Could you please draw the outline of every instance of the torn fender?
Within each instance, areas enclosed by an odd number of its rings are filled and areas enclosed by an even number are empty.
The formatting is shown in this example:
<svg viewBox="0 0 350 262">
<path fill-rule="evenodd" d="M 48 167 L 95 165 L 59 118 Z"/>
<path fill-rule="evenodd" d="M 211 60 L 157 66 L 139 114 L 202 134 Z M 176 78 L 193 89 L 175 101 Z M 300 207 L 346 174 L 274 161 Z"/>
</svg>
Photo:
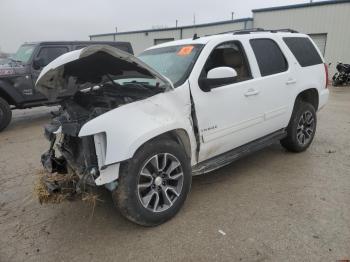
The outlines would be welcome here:
<svg viewBox="0 0 350 262">
<path fill-rule="evenodd" d="M 195 153 L 196 143 L 193 131 L 191 119 L 191 108 L 189 90 L 188 83 L 171 91 L 159 94 L 143 100 L 128 104 L 110 111 L 98 117 L 93 119 L 82 126 L 79 135 L 80 137 L 94 135 L 96 151 L 99 159 L 99 165 L 102 169 L 107 166 L 132 158 L 137 149 L 143 144 L 151 139 L 169 131 L 180 129 L 185 130 L 190 140 L 192 155 L 191 159 L 195 159 L 194 155 Z"/>
</svg>

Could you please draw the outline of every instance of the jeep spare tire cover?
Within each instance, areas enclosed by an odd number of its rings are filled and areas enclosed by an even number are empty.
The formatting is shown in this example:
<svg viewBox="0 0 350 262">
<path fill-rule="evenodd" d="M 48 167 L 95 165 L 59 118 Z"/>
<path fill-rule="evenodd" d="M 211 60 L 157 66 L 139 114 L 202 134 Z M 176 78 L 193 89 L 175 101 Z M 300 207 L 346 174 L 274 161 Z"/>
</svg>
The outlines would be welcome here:
<svg viewBox="0 0 350 262">
<path fill-rule="evenodd" d="M 114 77 L 137 78 L 151 78 L 156 80 L 160 87 L 167 89 L 173 88 L 171 81 L 156 71 L 134 56 L 130 54 L 113 47 L 105 45 L 92 45 L 85 48 L 66 53 L 56 59 L 43 68 L 36 82 L 36 90 L 42 93 L 51 101 L 60 96 L 68 96 L 73 95 L 79 90 L 96 85 L 100 84 L 103 76 L 109 75 Z"/>
</svg>

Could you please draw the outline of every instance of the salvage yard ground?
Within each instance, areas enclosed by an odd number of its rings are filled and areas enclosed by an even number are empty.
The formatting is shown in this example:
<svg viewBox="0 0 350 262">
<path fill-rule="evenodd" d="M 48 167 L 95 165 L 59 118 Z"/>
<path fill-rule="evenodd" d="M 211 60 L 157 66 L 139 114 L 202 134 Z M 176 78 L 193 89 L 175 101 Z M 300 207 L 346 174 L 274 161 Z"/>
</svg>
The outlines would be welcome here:
<svg viewBox="0 0 350 262">
<path fill-rule="evenodd" d="M 57 205 L 40 205 L 33 195 L 35 176 L 40 170 L 40 155 L 49 146 L 42 134 L 42 127 L 49 119 L 50 108 L 38 108 L 31 110 L 14 111 L 14 121 L 0 136 L 0 261 L 172 261 L 333 261 L 350 257 L 350 88 L 332 88 L 329 104 L 318 115 L 318 128 L 314 142 L 307 152 L 300 154 L 292 154 L 275 145 L 210 174 L 193 179 L 192 190 L 186 203 L 178 215 L 169 222 L 155 228 L 144 228 L 126 221 L 113 206 L 109 193 L 100 189 L 100 197 L 104 202 L 98 202 L 93 213 L 91 205 L 80 202 L 68 202 Z"/>
</svg>

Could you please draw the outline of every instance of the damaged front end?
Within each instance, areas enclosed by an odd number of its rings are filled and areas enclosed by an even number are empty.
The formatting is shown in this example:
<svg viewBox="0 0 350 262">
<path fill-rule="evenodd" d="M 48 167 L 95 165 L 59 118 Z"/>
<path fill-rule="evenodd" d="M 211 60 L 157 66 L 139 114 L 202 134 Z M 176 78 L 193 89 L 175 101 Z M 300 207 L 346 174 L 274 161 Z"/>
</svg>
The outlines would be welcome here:
<svg viewBox="0 0 350 262">
<path fill-rule="evenodd" d="M 104 185 L 112 191 L 117 185 L 116 180 L 119 169 L 119 163 L 105 165 L 107 138 L 104 132 L 83 136 L 78 135 L 83 126 L 93 119 L 127 104 L 161 93 L 172 88 L 170 82 L 136 58 L 131 55 L 108 46 L 101 46 L 97 45 L 68 53 L 55 60 L 44 68 L 36 84 L 36 88 L 50 99 L 57 99 L 61 100 L 59 112 L 53 113 L 53 120 L 44 128 L 45 136 L 50 142 L 49 150 L 41 156 L 41 161 L 48 175 L 42 179 L 49 193 L 61 192 L 68 182 L 75 192 L 80 192 L 89 186 Z M 56 179 L 52 174 L 58 175 L 60 179 Z M 122 125 L 122 123 L 115 123 L 115 125 Z M 65 177 L 70 179 L 61 179 Z"/>
<path fill-rule="evenodd" d="M 62 187 L 67 187 L 67 181 L 72 182 L 70 187 L 75 187 L 78 193 L 81 189 L 81 185 L 95 186 L 95 180 L 99 174 L 99 168 L 95 149 L 94 136 L 80 137 L 78 135 L 81 126 L 91 118 L 84 109 L 79 109 L 73 114 L 68 113 L 71 109 L 78 109 L 71 105 L 64 105 L 59 111 L 50 124 L 46 125 L 44 128 L 45 137 L 50 141 L 50 149 L 41 156 L 41 161 L 46 171 L 50 174 L 68 175 L 69 179 L 53 179 L 52 175 L 49 179 L 43 179 L 50 193 L 60 192 Z"/>
</svg>

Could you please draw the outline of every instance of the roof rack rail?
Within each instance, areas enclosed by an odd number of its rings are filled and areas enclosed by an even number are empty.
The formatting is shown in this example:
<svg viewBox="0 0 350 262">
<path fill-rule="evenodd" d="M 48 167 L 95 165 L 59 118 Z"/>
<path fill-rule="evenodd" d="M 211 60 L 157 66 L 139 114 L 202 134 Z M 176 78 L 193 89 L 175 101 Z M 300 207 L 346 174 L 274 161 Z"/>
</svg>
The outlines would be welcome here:
<svg viewBox="0 0 350 262">
<path fill-rule="evenodd" d="M 265 30 L 261 28 L 253 28 L 251 29 L 246 29 L 232 30 L 219 33 L 215 34 L 210 34 L 213 35 L 227 34 L 231 33 L 236 34 L 240 34 L 247 33 L 247 34 L 251 32 L 260 32 Z"/>
<path fill-rule="evenodd" d="M 260 32 L 268 32 L 272 33 L 285 32 L 295 33 L 299 33 L 298 31 L 291 29 L 285 28 L 287 29 L 278 29 L 266 30 L 262 28 L 253 28 L 249 29 L 244 29 L 227 31 L 219 33 L 213 34 L 209 34 L 204 36 L 209 36 L 225 34 L 229 34 L 231 33 L 235 35 L 241 35 L 253 33 Z"/>
<path fill-rule="evenodd" d="M 239 30 L 232 33 L 237 35 L 242 34 L 248 34 L 258 32 L 270 32 L 272 33 L 283 32 L 298 33 L 298 31 L 291 29 L 277 29 L 267 30 L 260 28 L 251 28 L 253 29 L 249 29 Z"/>
<path fill-rule="evenodd" d="M 295 33 L 299 33 L 299 32 L 293 29 L 285 28 L 283 29 L 270 30 L 272 33 L 277 32 L 286 32 Z"/>
<path fill-rule="evenodd" d="M 247 29 L 237 30 L 232 33 L 234 34 L 248 34 L 256 32 L 266 32 L 266 30 L 262 28 L 250 28 L 252 29 Z"/>
</svg>

